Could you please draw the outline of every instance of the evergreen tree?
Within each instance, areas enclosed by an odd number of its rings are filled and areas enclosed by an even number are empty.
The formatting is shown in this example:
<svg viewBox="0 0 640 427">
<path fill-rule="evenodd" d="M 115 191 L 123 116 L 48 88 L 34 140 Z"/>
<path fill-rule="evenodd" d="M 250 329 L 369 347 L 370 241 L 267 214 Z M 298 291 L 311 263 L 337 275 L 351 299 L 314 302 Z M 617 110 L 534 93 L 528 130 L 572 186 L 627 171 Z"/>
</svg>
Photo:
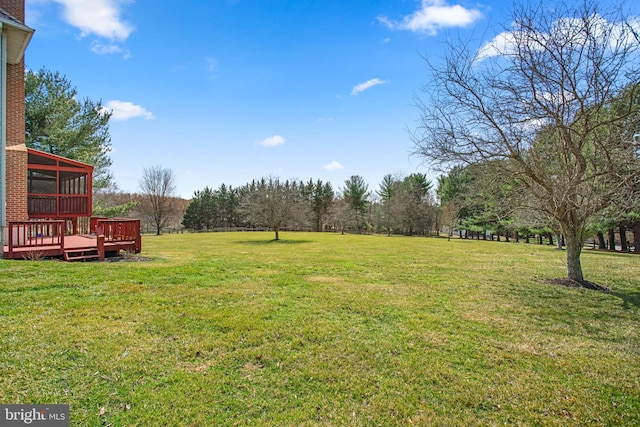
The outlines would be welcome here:
<svg viewBox="0 0 640 427">
<path fill-rule="evenodd" d="M 77 90 L 65 76 L 43 69 L 36 72 L 28 70 L 25 77 L 25 123 L 26 143 L 28 147 L 58 155 L 93 165 L 94 169 L 93 189 L 97 191 L 109 187 L 112 177 L 108 169 L 111 165 L 109 154 L 111 149 L 108 123 L 112 114 L 103 108 L 101 101 L 96 102 L 86 98 L 80 101 L 77 97 Z"/>
</svg>

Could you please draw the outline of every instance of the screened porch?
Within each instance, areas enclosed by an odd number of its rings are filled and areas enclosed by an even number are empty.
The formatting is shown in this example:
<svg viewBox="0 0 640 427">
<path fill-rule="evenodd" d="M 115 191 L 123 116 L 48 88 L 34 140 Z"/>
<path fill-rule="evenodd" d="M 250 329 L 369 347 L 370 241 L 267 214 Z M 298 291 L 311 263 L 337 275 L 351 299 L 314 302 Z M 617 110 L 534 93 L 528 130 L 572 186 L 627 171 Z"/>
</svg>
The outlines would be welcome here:
<svg viewBox="0 0 640 427">
<path fill-rule="evenodd" d="M 92 180 L 93 166 L 37 150 L 28 149 L 28 171 L 27 184 L 28 214 L 30 219 L 70 219 L 74 220 L 80 217 L 90 217 L 92 212 Z"/>
</svg>

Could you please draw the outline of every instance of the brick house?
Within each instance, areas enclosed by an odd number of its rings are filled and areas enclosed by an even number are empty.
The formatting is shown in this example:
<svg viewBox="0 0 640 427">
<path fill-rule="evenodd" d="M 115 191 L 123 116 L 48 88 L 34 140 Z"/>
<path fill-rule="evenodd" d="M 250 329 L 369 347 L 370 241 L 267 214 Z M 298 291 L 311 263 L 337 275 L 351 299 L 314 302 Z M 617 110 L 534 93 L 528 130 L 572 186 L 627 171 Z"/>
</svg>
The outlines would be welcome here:
<svg viewBox="0 0 640 427">
<path fill-rule="evenodd" d="M 3 250 L 0 255 L 9 258 L 29 258 L 45 256 L 63 256 L 67 260 L 103 259 L 107 255 L 124 251 L 141 252 L 140 220 L 96 218 L 92 216 L 92 182 L 93 166 L 87 164 L 25 147 L 25 76 L 24 53 L 35 31 L 25 25 L 25 0 L 0 0 L 0 246 Z"/>
</svg>

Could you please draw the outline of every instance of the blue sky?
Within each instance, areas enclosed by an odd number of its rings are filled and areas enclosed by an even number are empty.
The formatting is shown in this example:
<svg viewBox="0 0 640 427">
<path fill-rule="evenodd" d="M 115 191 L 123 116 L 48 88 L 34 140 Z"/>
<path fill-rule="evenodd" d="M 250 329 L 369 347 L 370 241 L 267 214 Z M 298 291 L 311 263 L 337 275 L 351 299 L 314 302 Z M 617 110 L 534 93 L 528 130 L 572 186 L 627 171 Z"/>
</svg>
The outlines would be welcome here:
<svg viewBox="0 0 640 427">
<path fill-rule="evenodd" d="M 415 128 L 420 115 L 412 100 L 426 82 L 427 74 L 422 55 L 437 63 L 443 55 L 447 38 L 458 37 L 479 44 L 495 36 L 502 28 L 512 1 L 404 0 L 317 1 L 253 0 L 26 0 L 26 24 L 37 30 L 26 53 L 26 67 L 36 70 L 42 67 L 65 74 L 78 90 L 79 96 L 101 101 L 114 112 L 111 123 L 113 174 L 121 191 L 136 192 L 144 168 L 158 165 L 172 169 L 177 178 L 177 195 L 190 199 L 194 191 L 226 184 L 236 187 L 260 177 L 330 181 L 338 191 L 350 175 L 361 175 L 372 190 L 377 189 L 384 175 L 423 172 L 436 179 L 411 152 L 413 148 L 408 131 Z"/>
</svg>

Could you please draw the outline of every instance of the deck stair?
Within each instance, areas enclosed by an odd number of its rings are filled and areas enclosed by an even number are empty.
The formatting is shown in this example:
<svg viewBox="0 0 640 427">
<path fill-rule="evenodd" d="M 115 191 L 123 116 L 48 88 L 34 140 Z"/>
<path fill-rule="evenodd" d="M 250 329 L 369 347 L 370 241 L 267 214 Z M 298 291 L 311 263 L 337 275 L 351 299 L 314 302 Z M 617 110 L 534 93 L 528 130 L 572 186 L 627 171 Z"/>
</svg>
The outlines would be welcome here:
<svg viewBox="0 0 640 427">
<path fill-rule="evenodd" d="M 73 248 L 75 249 L 65 250 L 64 253 L 64 257 L 65 261 L 82 261 L 99 260 L 100 256 L 97 248 Z"/>
</svg>

